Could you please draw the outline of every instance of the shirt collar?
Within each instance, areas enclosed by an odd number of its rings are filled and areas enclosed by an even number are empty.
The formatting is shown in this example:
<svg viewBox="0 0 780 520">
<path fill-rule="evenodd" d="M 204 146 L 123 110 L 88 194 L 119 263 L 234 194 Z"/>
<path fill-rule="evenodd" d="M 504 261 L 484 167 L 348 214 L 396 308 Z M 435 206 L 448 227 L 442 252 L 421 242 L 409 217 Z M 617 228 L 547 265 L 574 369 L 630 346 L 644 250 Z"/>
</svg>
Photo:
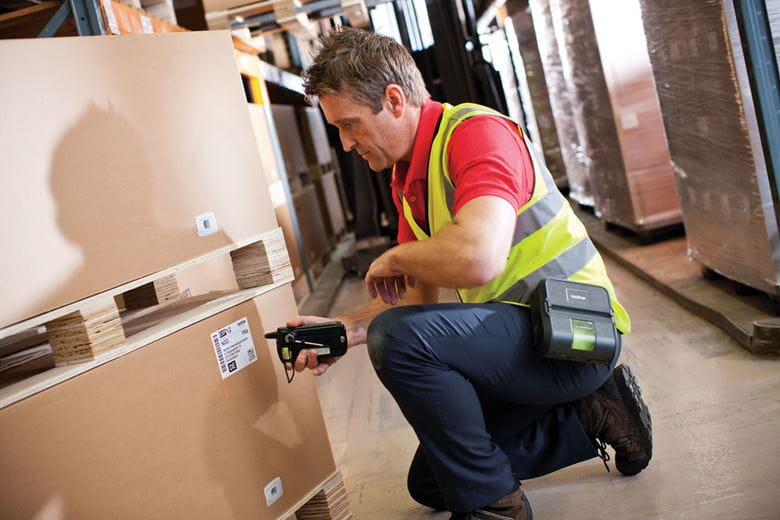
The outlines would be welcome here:
<svg viewBox="0 0 780 520">
<path fill-rule="evenodd" d="M 394 189 L 402 189 L 413 181 L 424 180 L 427 176 L 428 165 L 431 147 L 443 108 L 442 104 L 429 98 L 421 108 L 421 112 L 415 137 L 410 161 L 398 161 L 394 166 L 393 185 Z"/>
</svg>

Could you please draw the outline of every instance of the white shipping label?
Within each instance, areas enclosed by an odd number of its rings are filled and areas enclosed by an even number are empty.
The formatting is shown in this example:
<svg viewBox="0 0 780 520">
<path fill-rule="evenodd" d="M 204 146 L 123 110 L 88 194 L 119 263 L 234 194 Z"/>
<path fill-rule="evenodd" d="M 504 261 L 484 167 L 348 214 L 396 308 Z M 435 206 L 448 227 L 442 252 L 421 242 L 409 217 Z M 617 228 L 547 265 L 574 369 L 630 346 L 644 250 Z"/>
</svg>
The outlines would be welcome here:
<svg viewBox="0 0 780 520">
<path fill-rule="evenodd" d="M 226 378 L 250 364 L 256 361 L 257 357 L 247 319 L 243 318 L 212 333 L 211 337 L 222 378 Z"/>
<path fill-rule="evenodd" d="M 115 16 L 111 2 L 111 0 L 106 0 L 103 5 L 107 20 L 108 24 L 112 34 L 120 34 L 117 20 Z"/>
<path fill-rule="evenodd" d="M 620 116 L 621 121 L 621 127 L 626 130 L 637 128 L 639 125 L 638 117 L 636 113 L 627 113 Z"/>
<path fill-rule="evenodd" d="M 143 33 L 148 34 L 154 33 L 154 30 L 152 22 L 150 18 L 146 16 L 142 15 L 140 17 Z"/>
</svg>

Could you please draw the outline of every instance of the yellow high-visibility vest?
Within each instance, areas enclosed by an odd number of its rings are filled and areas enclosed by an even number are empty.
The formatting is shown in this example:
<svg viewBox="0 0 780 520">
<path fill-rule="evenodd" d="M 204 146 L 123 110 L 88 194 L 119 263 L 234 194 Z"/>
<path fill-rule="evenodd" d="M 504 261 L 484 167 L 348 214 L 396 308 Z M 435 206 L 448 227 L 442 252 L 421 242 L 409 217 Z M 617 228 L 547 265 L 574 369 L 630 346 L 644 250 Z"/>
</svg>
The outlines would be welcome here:
<svg viewBox="0 0 780 520">
<path fill-rule="evenodd" d="M 490 282 L 480 287 L 456 290 L 462 302 L 475 303 L 498 301 L 527 306 L 531 294 L 541 280 L 548 278 L 559 278 L 601 286 L 607 289 L 610 295 L 617 328 L 625 334 L 631 330 L 630 318 L 618 300 L 602 259 L 589 237 L 583 225 L 573 212 L 568 202 L 558 190 L 551 175 L 546 168 L 535 156 L 533 150 L 518 127 L 532 160 L 534 171 L 534 188 L 530 200 L 518 210 L 512 246 L 503 272 Z M 491 115 L 510 119 L 487 107 L 469 103 L 453 106 L 445 103 L 441 121 L 431 147 L 427 177 L 427 214 L 430 233 L 434 235 L 453 220 L 454 194 L 455 190 L 448 171 L 447 145 L 457 125 L 470 118 L 481 115 Z M 428 239 L 428 235 L 414 219 L 410 206 L 401 193 L 401 200 L 405 217 L 418 240 Z"/>
</svg>

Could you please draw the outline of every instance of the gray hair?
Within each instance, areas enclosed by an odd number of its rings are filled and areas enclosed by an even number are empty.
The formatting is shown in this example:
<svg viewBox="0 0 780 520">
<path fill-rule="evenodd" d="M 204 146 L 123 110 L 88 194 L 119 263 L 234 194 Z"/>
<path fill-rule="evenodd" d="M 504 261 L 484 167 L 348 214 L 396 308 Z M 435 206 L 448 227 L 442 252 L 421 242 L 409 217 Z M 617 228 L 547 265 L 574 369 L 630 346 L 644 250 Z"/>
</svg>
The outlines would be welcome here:
<svg viewBox="0 0 780 520">
<path fill-rule="evenodd" d="M 303 74 L 305 95 L 311 100 L 326 94 L 347 93 L 370 107 L 375 114 L 382 110 L 382 103 L 387 85 L 394 84 L 400 86 L 410 103 L 416 106 L 421 106 L 429 96 L 420 72 L 407 49 L 390 37 L 351 28 L 344 28 L 321 38 L 319 51 L 312 64 Z"/>
</svg>

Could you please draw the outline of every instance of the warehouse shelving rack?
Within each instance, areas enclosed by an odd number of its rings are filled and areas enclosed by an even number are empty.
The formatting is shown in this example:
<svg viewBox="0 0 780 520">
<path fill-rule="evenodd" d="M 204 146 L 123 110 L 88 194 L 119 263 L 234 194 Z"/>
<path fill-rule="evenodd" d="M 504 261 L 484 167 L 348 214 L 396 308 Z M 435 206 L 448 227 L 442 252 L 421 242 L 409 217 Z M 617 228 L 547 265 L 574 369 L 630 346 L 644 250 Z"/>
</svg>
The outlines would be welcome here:
<svg viewBox="0 0 780 520">
<path fill-rule="evenodd" d="M 745 47 L 745 56 L 750 68 L 749 77 L 754 94 L 758 123 L 762 130 L 764 151 L 775 207 L 780 206 L 780 82 L 776 52 L 773 46 L 773 35 L 770 29 L 772 14 L 769 10 L 778 8 L 760 0 L 734 1 L 739 28 Z M 780 214 L 776 211 L 775 216 L 780 227 Z"/>
<path fill-rule="evenodd" d="M 97 0 L 66 0 L 62 4 L 40 34 L 39 37 L 50 37 L 56 34 L 71 13 L 75 22 L 79 36 L 89 36 L 105 34 L 105 29 Z"/>
</svg>

